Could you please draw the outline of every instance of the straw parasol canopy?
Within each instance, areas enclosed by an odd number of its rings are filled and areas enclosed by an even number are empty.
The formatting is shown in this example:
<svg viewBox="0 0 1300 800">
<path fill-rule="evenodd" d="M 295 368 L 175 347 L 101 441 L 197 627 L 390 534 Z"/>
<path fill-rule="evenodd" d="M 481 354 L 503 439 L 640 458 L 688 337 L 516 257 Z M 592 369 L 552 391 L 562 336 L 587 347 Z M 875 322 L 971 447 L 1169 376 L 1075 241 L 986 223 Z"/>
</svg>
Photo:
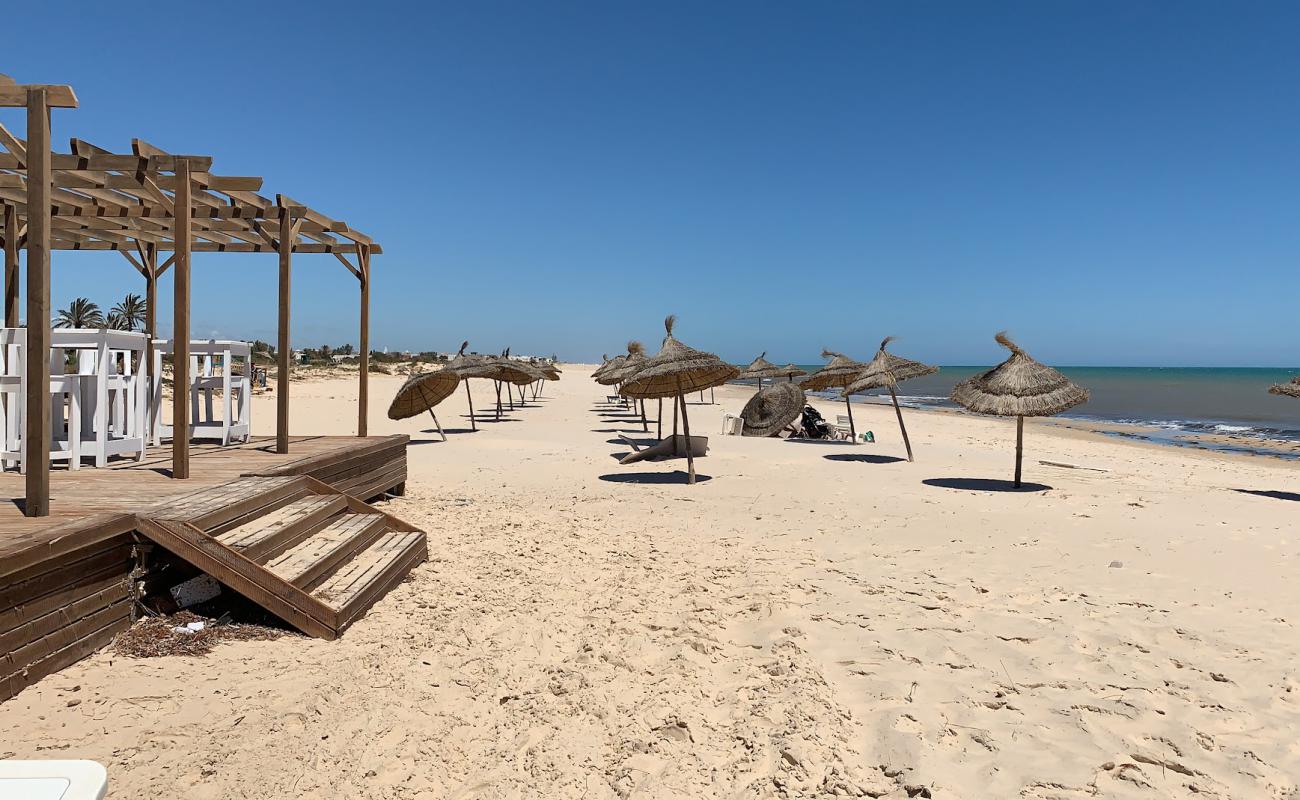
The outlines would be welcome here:
<svg viewBox="0 0 1300 800">
<path fill-rule="evenodd" d="M 995 337 L 997 342 L 1011 351 L 1011 356 L 1000 365 L 956 385 L 950 399 L 975 413 L 1003 416 L 1052 416 L 1087 401 L 1089 397 L 1088 391 L 1072 382 L 1058 371 L 1035 360 L 1016 345 L 1002 332 Z"/>
<path fill-rule="evenodd" d="M 592 378 L 601 383 L 603 378 L 611 371 L 621 367 L 626 360 L 627 355 L 619 355 L 607 360 L 603 365 L 592 373 Z"/>
<path fill-rule="evenodd" d="M 407 419 L 428 411 L 432 417 L 443 441 L 447 439 L 435 414 L 433 408 L 455 392 L 462 378 L 455 372 L 444 368 L 436 371 L 413 375 L 403 384 L 396 394 L 388 409 L 388 418 L 395 420 Z"/>
<path fill-rule="evenodd" d="M 800 385 L 805 391 L 823 391 L 834 388 L 844 388 L 856 378 L 867 366 L 842 354 L 823 348 L 822 357 L 831 359 L 827 365 L 803 380 Z M 850 425 L 850 434 L 856 444 L 857 438 L 850 399 L 845 395 L 846 407 Z"/>
<path fill-rule="evenodd" d="M 1001 364 L 956 385 L 950 397 L 953 401 L 976 413 L 1004 416 L 1015 416 L 1017 420 L 1016 464 L 1014 486 L 1020 488 L 1023 441 L 1023 417 L 1028 416 L 1051 416 L 1088 401 L 1089 392 L 1071 381 L 1058 371 L 1035 360 L 1008 338 L 1005 331 L 995 336 L 997 342 L 1011 351 L 1011 356 Z"/>
<path fill-rule="evenodd" d="M 477 429 L 468 379 L 473 378 L 482 378 L 491 379 L 493 375 L 493 369 L 483 357 L 466 355 L 465 351 L 468 346 L 467 340 L 462 343 L 456 356 L 445 366 L 443 370 L 454 372 L 463 381 L 465 386 L 471 424 L 473 431 Z"/>
<path fill-rule="evenodd" d="M 808 374 L 805 370 L 791 363 L 779 368 L 778 377 L 784 377 L 791 381 L 797 377 L 802 377 Z"/>
<path fill-rule="evenodd" d="M 388 417 L 393 420 L 401 420 L 416 416 L 430 410 L 455 392 L 461 380 L 459 375 L 452 370 L 441 369 L 436 371 L 412 375 L 397 392 L 388 410 Z"/>
<path fill-rule="evenodd" d="M 1293 377 L 1290 382 L 1283 384 L 1275 384 L 1269 388 L 1269 393 L 1272 394 L 1300 398 L 1300 377 Z"/>
<path fill-rule="evenodd" d="M 861 373 L 844 389 L 845 397 L 857 393 L 862 393 L 878 388 L 887 388 L 895 409 L 909 462 L 914 460 L 909 438 L 904 423 L 895 388 L 902 381 L 935 373 L 939 371 L 938 367 L 903 358 L 887 352 L 886 347 L 895 338 L 891 336 L 882 340 L 877 354 Z"/>
<path fill-rule="evenodd" d="M 676 318 L 671 315 L 665 321 L 667 334 L 660 352 L 644 360 L 639 368 L 629 377 L 622 390 L 626 396 L 647 399 L 675 396 L 719 386 L 739 375 L 740 370 L 711 353 L 699 351 L 683 344 L 671 334 Z"/>
<path fill-rule="evenodd" d="M 803 390 L 793 383 L 786 382 L 774 384 L 755 393 L 746 404 L 740 414 L 744 422 L 741 435 L 747 436 L 764 437 L 774 436 L 799 417 L 805 404 L 805 395 Z"/>
<path fill-rule="evenodd" d="M 619 357 L 622 359 L 619 365 L 606 371 L 597 381 L 603 385 L 613 385 L 621 383 L 645 361 L 645 349 L 641 342 L 633 340 L 628 342 L 626 355 Z"/>
<path fill-rule="evenodd" d="M 748 380 L 757 380 L 761 389 L 762 379 L 781 377 L 785 375 L 780 368 L 765 359 L 765 351 L 740 372 L 738 378 Z"/>
<path fill-rule="evenodd" d="M 665 320 L 666 335 L 660 351 L 641 362 L 639 367 L 627 377 L 620 391 L 625 396 L 637 399 L 675 397 L 680 405 L 685 436 L 688 465 L 688 483 L 695 483 L 693 456 L 689 443 L 690 434 L 684 394 L 721 385 L 739 375 L 739 370 L 713 354 L 696 350 L 681 343 L 672 335 L 676 317 L 670 314 Z"/>
</svg>

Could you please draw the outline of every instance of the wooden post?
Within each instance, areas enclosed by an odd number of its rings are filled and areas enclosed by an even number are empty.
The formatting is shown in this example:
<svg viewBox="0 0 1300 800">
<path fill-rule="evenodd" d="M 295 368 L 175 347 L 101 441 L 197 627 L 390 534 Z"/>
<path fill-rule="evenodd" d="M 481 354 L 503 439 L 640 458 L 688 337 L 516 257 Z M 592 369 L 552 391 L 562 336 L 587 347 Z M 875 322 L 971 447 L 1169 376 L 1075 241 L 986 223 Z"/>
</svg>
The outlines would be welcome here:
<svg viewBox="0 0 1300 800">
<path fill-rule="evenodd" d="M 658 399 L 657 435 L 657 439 L 662 440 L 662 397 Z"/>
<path fill-rule="evenodd" d="M 908 462 L 913 462 L 913 454 L 908 435 L 904 423 L 903 418 L 896 394 L 895 389 L 891 386 L 889 390 L 896 413 L 907 453 Z"/>
<path fill-rule="evenodd" d="M 684 404 L 684 398 L 675 396 L 673 400 L 673 429 L 672 433 L 674 441 L 673 444 L 673 454 L 678 455 L 677 444 L 678 418 L 678 410 L 679 406 L 678 399 L 682 400 L 682 404 Z"/>
<path fill-rule="evenodd" d="M 677 379 L 679 390 L 679 397 L 681 404 L 683 431 L 685 438 L 685 446 L 688 463 L 688 485 L 693 485 L 696 481 L 690 437 L 689 423 L 684 393 L 681 393 L 681 388 L 680 375 Z"/>
<path fill-rule="evenodd" d="M 156 324 L 157 316 L 158 251 L 155 243 L 149 243 L 144 246 L 144 264 L 146 271 L 146 302 L 145 329 L 147 333 L 146 362 L 147 370 L 152 370 L 154 363 L 154 348 L 153 341 L 158 335 Z"/>
<path fill-rule="evenodd" d="M 645 409 L 644 399 L 641 399 L 640 403 L 641 409 L 641 414 L 643 426 L 643 431 L 648 433 L 648 422 Z"/>
<path fill-rule="evenodd" d="M 1014 488 L 1021 488 L 1022 463 L 1023 441 L 1023 416 L 1017 416 L 1016 462 L 1015 463 Z"/>
<path fill-rule="evenodd" d="M 174 191 L 173 237 L 175 245 L 173 272 L 174 289 L 173 324 L 173 451 L 172 478 L 186 480 L 189 476 L 190 401 L 189 393 L 189 367 L 191 244 L 191 193 L 190 166 L 187 160 L 179 160 L 176 165 L 176 187 Z"/>
<path fill-rule="evenodd" d="M 293 229 L 290 209 L 281 207 L 279 233 L 279 297 L 277 358 L 278 362 L 276 444 L 276 453 L 289 453 L 289 396 L 291 351 L 290 328 L 291 263 L 293 242 L 296 237 Z"/>
<path fill-rule="evenodd" d="M 471 393 L 468 379 L 463 380 L 466 388 L 467 400 L 469 407 L 469 413 L 471 422 L 472 430 L 477 430 L 475 419 Z"/>
<path fill-rule="evenodd" d="M 358 402 L 358 437 L 365 437 L 368 432 L 367 416 L 368 412 L 369 325 L 369 300 L 371 271 L 370 266 L 370 249 L 366 246 L 358 246 L 358 260 L 361 274 L 360 281 L 360 351 Z"/>
<path fill-rule="evenodd" d="M 50 242 L 52 179 L 50 141 L 50 116 L 46 89 L 38 88 L 27 91 L 27 198 L 28 220 L 27 248 L 27 372 L 25 444 L 25 515 L 30 517 L 49 516 L 49 453 L 51 442 L 51 419 L 49 387 L 50 307 Z"/>
<path fill-rule="evenodd" d="M 19 283 L 20 277 L 19 262 L 18 219 L 17 209 L 7 203 L 4 207 L 4 248 L 5 326 L 11 328 L 19 327 L 20 318 L 19 309 Z"/>
<path fill-rule="evenodd" d="M 852 442 L 856 443 L 857 439 L 850 398 L 846 395 L 845 399 L 848 413 Z"/>
<path fill-rule="evenodd" d="M 499 420 L 501 415 L 502 408 L 501 395 L 501 381 L 494 381 L 494 385 L 496 394 L 496 419 Z"/>
</svg>

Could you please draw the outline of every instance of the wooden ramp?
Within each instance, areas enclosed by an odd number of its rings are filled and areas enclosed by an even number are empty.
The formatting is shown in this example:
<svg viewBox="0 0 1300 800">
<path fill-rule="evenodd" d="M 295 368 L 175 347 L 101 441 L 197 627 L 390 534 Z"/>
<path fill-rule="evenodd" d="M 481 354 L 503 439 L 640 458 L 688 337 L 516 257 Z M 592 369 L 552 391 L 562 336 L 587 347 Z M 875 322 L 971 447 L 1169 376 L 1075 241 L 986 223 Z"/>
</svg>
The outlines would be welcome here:
<svg viewBox="0 0 1300 800">
<path fill-rule="evenodd" d="M 307 634 L 326 639 L 333 639 L 428 556 L 425 533 L 311 476 L 246 476 L 232 483 L 184 495 L 140 512 L 136 529 L 151 540 Z"/>
</svg>

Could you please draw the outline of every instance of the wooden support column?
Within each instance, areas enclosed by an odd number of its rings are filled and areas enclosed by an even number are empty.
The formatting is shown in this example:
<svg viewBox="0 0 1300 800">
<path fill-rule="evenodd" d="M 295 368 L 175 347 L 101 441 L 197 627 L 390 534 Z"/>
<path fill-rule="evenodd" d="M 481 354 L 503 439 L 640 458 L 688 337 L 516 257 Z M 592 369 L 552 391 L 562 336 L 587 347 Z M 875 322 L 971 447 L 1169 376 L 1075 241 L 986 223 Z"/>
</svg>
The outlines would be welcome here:
<svg viewBox="0 0 1300 800">
<path fill-rule="evenodd" d="M 146 361 L 148 371 L 153 371 L 153 355 L 154 349 L 153 340 L 158 335 L 156 326 L 157 312 L 158 250 L 154 243 L 145 244 L 143 250 L 146 284 L 146 302 L 145 329 L 148 335 Z"/>
<path fill-rule="evenodd" d="M 25 515 L 31 517 L 49 516 L 49 480 L 51 425 L 49 362 L 50 330 L 50 242 L 52 179 L 50 140 L 50 118 L 47 91 L 42 88 L 34 88 L 27 91 L 27 198 L 28 220 L 27 256 L 27 368 L 25 444 Z"/>
<path fill-rule="evenodd" d="M 291 257 L 295 235 L 292 224 L 291 213 L 288 208 L 281 208 L 278 245 L 279 259 L 279 290 L 277 355 L 278 373 L 276 392 L 277 398 L 276 453 L 289 453 L 289 377 L 291 357 L 290 320 Z"/>
<path fill-rule="evenodd" d="M 190 280 L 191 268 L 191 218 L 192 214 L 190 168 L 188 161 L 182 160 L 176 164 L 176 186 L 174 192 L 173 236 L 175 244 L 173 271 L 174 288 L 173 363 L 173 454 L 172 475 L 174 479 L 189 479 L 190 400 L 189 395 Z"/>
<path fill-rule="evenodd" d="M 367 436 L 369 345 L 369 304 L 371 270 L 370 265 L 370 248 L 365 246 L 358 246 L 358 264 L 360 268 L 360 323 L 359 340 L 360 352 L 358 398 L 358 437 Z"/>
<path fill-rule="evenodd" d="M 12 328 L 19 327 L 20 316 L 19 311 L 19 241 L 17 208 L 7 204 L 4 208 L 4 302 L 5 326 Z"/>
</svg>

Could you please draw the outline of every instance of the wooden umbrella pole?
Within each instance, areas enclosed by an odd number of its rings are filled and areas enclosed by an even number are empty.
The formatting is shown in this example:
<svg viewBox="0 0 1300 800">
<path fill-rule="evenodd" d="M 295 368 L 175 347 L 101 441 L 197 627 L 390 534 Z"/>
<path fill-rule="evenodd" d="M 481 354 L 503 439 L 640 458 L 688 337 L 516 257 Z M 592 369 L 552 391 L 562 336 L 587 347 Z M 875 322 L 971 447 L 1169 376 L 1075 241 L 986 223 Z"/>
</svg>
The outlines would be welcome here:
<svg viewBox="0 0 1300 800">
<path fill-rule="evenodd" d="M 1023 441 L 1023 416 L 1017 416 L 1017 430 L 1014 488 L 1021 488 L 1022 463 Z"/>
<path fill-rule="evenodd" d="M 657 439 L 662 440 L 662 398 L 658 398 L 658 405 L 657 428 Z"/>
<path fill-rule="evenodd" d="M 714 390 L 711 386 L 710 391 L 710 404 L 716 404 L 716 401 L 714 393 Z"/>
<path fill-rule="evenodd" d="M 493 380 L 496 393 L 496 419 L 500 419 L 502 407 L 501 398 L 501 382 Z"/>
<path fill-rule="evenodd" d="M 641 409 L 641 415 L 643 426 L 643 431 L 648 433 L 648 422 L 645 409 L 644 399 L 641 399 L 640 403 Z"/>
<path fill-rule="evenodd" d="M 684 404 L 684 399 L 680 396 L 675 396 L 673 402 L 673 454 L 678 455 L 677 431 L 678 429 L 678 400 L 680 399 Z"/>
<path fill-rule="evenodd" d="M 430 407 L 429 411 L 434 422 L 435 422 L 435 426 L 443 442 L 447 441 L 447 438 L 441 427 L 436 415 Z"/>
<path fill-rule="evenodd" d="M 907 453 L 908 462 L 913 462 L 913 455 L 909 438 L 904 423 L 900 408 L 894 388 L 890 387 L 890 393 L 896 413 Z"/>
<path fill-rule="evenodd" d="M 476 431 L 477 430 L 473 407 L 472 400 L 472 395 L 470 391 L 469 381 L 467 379 L 465 383 L 472 429 Z"/>
<path fill-rule="evenodd" d="M 850 397 L 846 395 L 845 399 L 848 412 L 851 436 L 854 443 L 856 443 L 857 439 Z"/>
<path fill-rule="evenodd" d="M 683 429 L 685 440 L 685 446 L 688 463 L 688 485 L 693 485 L 696 481 L 696 477 L 693 462 L 693 455 L 691 447 L 688 416 L 684 394 L 679 394 L 682 407 L 682 413 Z M 680 377 L 677 384 L 680 386 Z"/>
<path fill-rule="evenodd" d="M 509 402 L 510 411 L 514 411 L 513 394 L 511 388 L 508 384 L 506 387 L 506 395 Z"/>
</svg>

